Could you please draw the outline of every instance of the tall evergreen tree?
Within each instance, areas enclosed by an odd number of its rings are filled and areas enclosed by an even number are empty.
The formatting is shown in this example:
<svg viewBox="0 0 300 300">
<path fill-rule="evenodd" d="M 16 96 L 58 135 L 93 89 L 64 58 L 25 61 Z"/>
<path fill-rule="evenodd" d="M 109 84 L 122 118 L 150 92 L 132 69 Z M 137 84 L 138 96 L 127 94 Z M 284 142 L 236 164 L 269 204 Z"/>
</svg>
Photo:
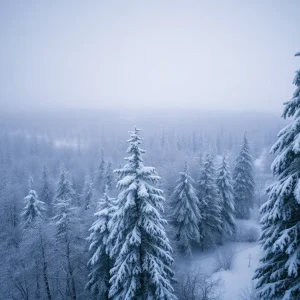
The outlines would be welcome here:
<svg viewBox="0 0 300 300">
<path fill-rule="evenodd" d="M 189 173 L 188 168 L 187 161 L 185 161 L 185 166 L 184 171 L 180 173 L 180 177 L 172 197 L 172 208 L 173 212 L 172 219 L 172 223 L 175 229 L 176 233 L 175 239 L 176 239 L 178 245 L 179 251 L 183 254 L 192 257 L 192 243 L 194 242 L 198 243 L 200 241 L 199 222 L 201 220 L 201 216 L 199 206 L 199 200 L 197 196 L 197 192 L 194 186 L 194 181 L 191 177 Z"/>
<path fill-rule="evenodd" d="M 253 208 L 254 188 L 253 169 L 253 160 L 250 153 L 250 150 L 246 134 L 245 133 L 242 147 L 236 159 L 236 163 L 233 174 L 234 190 L 234 197 L 236 213 L 236 217 L 242 219 L 250 219 L 250 209 Z"/>
<path fill-rule="evenodd" d="M 231 236 L 235 231 L 235 212 L 233 192 L 231 173 L 230 173 L 226 157 L 224 154 L 223 158 L 222 163 L 218 171 L 217 182 L 218 189 L 219 191 L 221 211 L 222 236 L 226 235 Z"/>
<path fill-rule="evenodd" d="M 25 198 L 26 206 L 21 214 L 23 221 L 24 236 L 23 243 L 28 243 L 29 242 L 32 249 L 29 250 L 28 247 L 23 253 L 19 253 L 21 257 L 28 249 L 30 252 L 30 261 L 34 259 L 36 267 L 36 273 L 39 278 L 39 270 L 40 266 L 42 270 L 41 272 L 44 283 L 45 289 L 45 295 L 48 300 L 52 300 L 49 282 L 48 270 L 48 266 L 46 256 L 46 245 L 45 238 L 46 234 L 43 228 L 41 221 L 45 219 L 46 210 L 44 202 L 38 200 L 37 192 L 34 190 L 32 177 L 29 181 L 29 187 L 30 191 L 28 196 Z M 36 298 L 40 299 L 40 295 L 39 279 L 38 277 L 37 280 Z"/>
<path fill-rule="evenodd" d="M 88 239 L 90 243 L 89 250 L 92 254 L 91 258 L 88 263 L 90 270 L 88 277 L 88 281 L 86 288 L 90 290 L 95 298 L 106 300 L 110 298 L 108 296 L 109 290 L 110 270 L 112 266 L 112 262 L 110 257 L 111 245 L 108 241 L 109 233 L 108 223 L 116 209 L 116 204 L 115 199 L 108 197 L 108 188 L 103 197 L 99 203 L 99 211 L 95 215 L 97 218 L 90 229 L 91 233 Z"/>
<path fill-rule="evenodd" d="M 138 134 L 140 130 L 136 129 L 130 135 L 127 162 L 124 168 L 115 171 L 119 176 L 118 187 L 121 191 L 118 197 L 118 201 L 119 207 L 110 222 L 111 232 L 109 240 L 113 241 L 114 246 L 112 250 L 111 254 L 114 259 L 114 265 L 111 271 L 110 289 L 109 296 L 116 300 L 126 299 L 131 300 L 145 300 L 156 299 L 167 300 L 176 299 L 171 282 L 174 274 L 171 268 L 173 261 L 172 254 L 172 249 L 169 243 L 164 227 L 166 221 L 161 218 L 164 199 L 162 190 L 155 187 L 155 184 L 159 182 L 160 178 L 157 174 L 155 168 L 143 166 L 142 155 L 146 152 L 139 147 L 142 141 Z"/>
<path fill-rule="evenodd" d="M 72 202 L 74 198 L 75 192 L 69 179 L 69 175 L 65 168 L 63 164 L 60 169 L 60 178 L 58 184 L 54 201 L 55 201 L 54 206 L 56 210 L 56 214 L 54 218 L 52 218 L 56 221 L 57 231 L 57 237 L 60 238 L 65 239 L 70 229 L 70 218 L 72 214 L 73 207 Z"/>
<path fill-rule="evenodd" d="M 77 300 L 76 292 L 74 274 L 74 270 L 73 265 L 71 261 L 71 238 L 73 215 L 73 208 L 72 204 L 75 194 L 75 192 L 69 179 L 69 175 L 65 168 L 62 164 L 60 171 L 60 177 L 55 197 L 55 203 L 54 207 L 56 211 L 56 214 L 53 219 L 55 221 L 56 229 L 56 233 L 57 241 L 64 246 L 66 262 L 67 275 L 70 282 L 70 295 L 73 300 Z"/>
<path fill-rule="evenodd" d="M 105 190 L 105 164 L 104 152 L 102 148 L 101 151 L 101 157 L 99 166 L 97 170 L 94 182 L 95 186 L 95 188 L 101 196 Z"/>
<path fill-rule="evenodd" d="M 90 177 L 86 176 L 83 188 L 82 197 L 83 205 L 86 210 L 90 208 L 92 202 L 93 196 L 93 184 L 89 178 Z"/>
<path fill-rule="evenodd" d="M 37 221 L 39 221 L 44 218 L 44 216 L 46 211 L 45 207 L 45 203 L 39 200 L 36 192 L 33 188 L 33 182 L 32 178 L 30 178 L 29 183 L 29 188 L 30 190 L 28 195 L 24 198 L 25 202 L 25 206 L 22 212 L 21 211 L 21 216 L 24 229 L 34 225 Z"/>
<path fill-rule="evenodd" d="M 215 168 L 213 162 L 212 156 L 208 153 L 206 156 L 204 163 L 203 170 L 200 176 L 198 188 L 199 190 L 199 202 L 200 212 L 202 216 L 199 227 L 200 229 L 201 240 L 202 248 L 214 245 L 217 241 L 219 235 L 221 231 L 221 213 L 220 200 L 216 183 L 216 174 Z"/>
<path fill-rule="evenodd" d="M 262 230 L 261 240 L 262 244 L 261 264 L 256 271 L 255 276 L 258 294 L 261 299 L 274 299 L 293 300 L 300 299 L 300 180 L 299 182 L 300 174 L 299 164 L 300 158 L 300 129 L 299 125 L 300 107 L 300 70 L 297 70 L 294 83 L 297 87 L 292 99 L 284 104 L 285 105 L 283 115 L 284 118 L 294 117 L 294 119 L 290 124 L 280 131 L 278 140 L 272 148 L 271 153 L 279 152 L 272 165 L 272 169 L 273 173 L 276 177 L 276 182 L 267 189 L 269 199 L 261 208 L 261 212 L 263 216 L 261 220 Z M 296 54 L 300 57 L 300 52 Z"/>
</svg>

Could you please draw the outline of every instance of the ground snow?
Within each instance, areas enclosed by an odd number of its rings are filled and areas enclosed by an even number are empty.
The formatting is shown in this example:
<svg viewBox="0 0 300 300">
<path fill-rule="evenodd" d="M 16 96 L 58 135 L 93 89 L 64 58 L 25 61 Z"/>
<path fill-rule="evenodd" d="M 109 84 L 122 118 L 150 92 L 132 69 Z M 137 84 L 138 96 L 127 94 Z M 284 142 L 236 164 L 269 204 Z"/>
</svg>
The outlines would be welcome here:
<svg viewBox="0 0 300 300">
<path fill-rule="evenodd" d="M 235 256 L 232 269 L 227 271 L 221 270 L 212 275 L 222 280 L 223 284 L 223 296 L 222 300 L 237 300 L 241 299 L 241 295 L 248 290 L 250 291 L 253 287 L 252 277 L 257 266 L 259 259 L 260 246 L 256 243 L 250 243 L 243 249 L 238 251 Z M 250 267 L 249 264 L 249 258 L 250 260 Z"/>
<path fill-rule="evenodd" d="M 258 242 L 251 243 L 245 242 L 229 242 L 222 246 L 216 248 L 216 249 L 208 251 L 194 253 L 194 255 L 191 263 L 187 263 L 187 261 L 178 261 L 177 264 L 179 271 L 186 272 L 200 272 L 212 277 L 213 278 L 220 278 L 222 282 L 221 293 L 221 300 L 241 300 L 244 293 L 253 289 L 253 283 L 252 278 L 259 261 L 260 247 Z M 233 259 L 232 268 L 226 271 L 219 268 L 218 258 L 217 260 L 218 253 L 220 253 L 233 250 L 235 254 Z M 243 226 L 258 227 L 259 225 L 253 219 L 248 221 L 239 221 Z M 250 267 L 249 264 L 249 259 L 250 261 Z"/>
</svg>

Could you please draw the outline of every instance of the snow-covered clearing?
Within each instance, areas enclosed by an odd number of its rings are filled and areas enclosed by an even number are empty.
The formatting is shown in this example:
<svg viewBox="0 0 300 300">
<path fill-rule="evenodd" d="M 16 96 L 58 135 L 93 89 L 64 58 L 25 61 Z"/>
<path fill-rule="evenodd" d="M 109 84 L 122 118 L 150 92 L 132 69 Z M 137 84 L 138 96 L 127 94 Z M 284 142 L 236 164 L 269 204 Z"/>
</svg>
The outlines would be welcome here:
<svg viewBox="0 0 300 300">
<path fill-rule="evenodd" d="M 183 261 L 176 264 L 181 272 L 200 272 L 212 277 L 214 279 L 218 278 L 221 279 L 221 300 L 243 300 L 242 295 L 252 290 L 253 286 L 252 278 L 259 261 L 260 246 L 258 242 L 230 242 L 218 247 L 212 251 L 196 252 L 190 265 Z M 217 256 L 225 257 L 225 258 L 232 256 L 232 261 L 231 268 L 227 270 L 222 269 L 220 265 L 220 260 Z M 254 225 L 253 221 L 242 221 L 248 223 L 249 226 Z"/>
<path fill-rule="evenodd" d="M 212 275 L 222 279 L 223 284 L 223 300 L 230 300 L 241 299 L 241 295 L 246 292 L 251 290 L 253 287 L 252 276 L 253 278 L 254 271 L 257 266 L 259 259 L 260 246 L 256 243 L 248 243 L 248 245 L 242 243 L 242 245 L 237 245 L 240 249 L 236 254 L 233 263 L 232 269 L 227 271 L 221 270 Z"/>
</svg>

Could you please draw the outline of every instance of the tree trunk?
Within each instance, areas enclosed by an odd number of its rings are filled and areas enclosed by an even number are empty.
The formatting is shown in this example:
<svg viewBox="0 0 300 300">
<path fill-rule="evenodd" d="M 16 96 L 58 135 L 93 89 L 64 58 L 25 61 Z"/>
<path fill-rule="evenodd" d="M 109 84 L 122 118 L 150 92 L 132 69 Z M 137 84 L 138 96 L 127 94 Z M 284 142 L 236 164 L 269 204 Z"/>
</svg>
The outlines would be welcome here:
<svg viewBox="0 0 300 300">
<path fill-rule="evenodd" d="M 38 262 L 36 258 L 35 257 L 36 273 L 36 289 L 35 296 L 37 300 L 41 298 L 40 287 L 39 277 L 39 273 Z"/>
<path fill-rule="evenodd" d="M 45 246 L 43 242 L 43 239 L 41 231 L 40 232 L 41 251 L 42 255 L 43 271 L 43 276 L 45 287 L 46 292 L 48 300 L 52 300 L 52 296 L 51 295 L 49 283 L 48 276 L 48 267 L 46 259 L 45 250 Z"/>
<path fill-rule="evenodd" d="M 72 295 L 72 299 L 75 300 L 77 299 L 76 294 L 75 282 L 74 277 L 73 270 L 70 258 L 70 244 L 68 240 L 67 242 L 67 258 L 68 270 L 70 275 L 71 287 Z"/>
</svg>

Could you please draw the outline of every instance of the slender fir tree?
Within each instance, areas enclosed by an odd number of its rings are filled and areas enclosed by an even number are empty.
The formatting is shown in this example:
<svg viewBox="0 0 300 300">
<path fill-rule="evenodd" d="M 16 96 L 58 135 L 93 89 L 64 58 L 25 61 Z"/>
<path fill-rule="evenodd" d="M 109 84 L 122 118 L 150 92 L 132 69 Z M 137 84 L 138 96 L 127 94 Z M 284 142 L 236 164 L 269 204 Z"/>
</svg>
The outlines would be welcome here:
<svg viewBox="0 0 300 300">
<path fill-rule="evenodd" d="M 223 157 L 222 163 L 218 171 L 217 184 L 219 192 L 220 199 L 221 213 L 222 236 L 230 236 L 234 234 L 236 225 L 235 222 L 235 212 L 233 192 L 232 180 L 227 161 L 225 154 Z"/>
<path fill-rule="evenodd" d="M 23 221 L 23 227 L 24 231 L 23 242 L 27 243 L 29 242 L 31 247 L 30 252 L 30 258 L 35 260 L 37 269 L 38 270 L 40 262 L 42 268 L 42 276 L 47 297 L 48 300 L 52 300 L 49 282 L 48 269 L 46 254 L 46 245 L 45 241 L 46 237 L 46 233 L 43 229 L 43 220 L 45 220 L 46 206 L 44 202 L 38 200 L 38 196 L 33 186 L 33 181 L 30 177 L 29 184 L 30 193 L 25 199 L 26 206 L 21 214 Z M 36 298 L 40 300 L 40 290 L 39 285 L 37 280 L 37 285 Z M 23 252 L 19 254 L 22 256 Z"/>
<path fill-rule="evenodd" d="M 236 163 L 233 174 L 233 178 L 234 186 L 233 184 L 234 192 L 234 197 L 236 213 L 236 217 L 242 219 L 250 219 L 250 209 L 253 208 L 254 188 L 253 169 L 253 160 L 250 153 L 250 150 L 246 134 L 245 133 L 242 147 L 236 159 Z"/>
<path fill-rule="evenodd" d="M 53 219 L 56 223 L 57 229 L 57 237 L 64 239 L 68 233 L 70 229 L 70 218 L 72 214 L 73 207 L 72 204 L 75 194 L 75 192 L 69 179 L 69 175 L 65 168 L 63 164 L 60 169 L 60 177 L 54 201 L 55 201 L 54 208 L 55 206 L 56 214 Z"/>
<path fill-rule="evenodd" d="M 32 178 L 30 178 L 29 183 L 29 193 L 24 199 L 25 203 L 25 207 L 21 213 L 23 228 L 27 228 L 35 225 L 36 223 L 44 218 L 46 212 L 45 203 L 39 200 L 36 192 L 33 188 L 33 182 Z"/>
<path fill-rule="evenodd" d="M 104 152 L 102 148 L 101 151 L 101 157 L 99 166 L 97 170 L 94 182 L 96 191 L 102 195 L 105 189 L 105 168 L 106 162 L 105 164 Z"/>
<path fill-rule="evenodd" d="M 130 134 L 127 163 L 123 168 L 115 171 L 119 176 L 118 187 L 121 191 L 118 197 L 119 207 L 110 221 L 111 233 L 109 239 L 114 245 L 111 254 L 114 260 L 114 265 L 111 271 L 110 289 L 109 296 L 115 300 L 147 300 L 154 299 L 167 300 L 176 299 L 171 282 L 174 274 L 171 268 L 173 261 L 172 254 L 172 250 L 164 228 L 166 221 L 161 218 L 164 199 L 162 190 L 156 188 L 155 185 L 160 179 L 154 167 L 144 167 L 142 155 L 146 152 L 139 147 L 142 141 L 138 134 L 140 130 L 136 129 Z"/>
<path fill-rule="evenodd" d="M 213 162 L 212 156 L 208 153 L 205 159 L 202 173 L 200 176 L 198 188 L 199 190 L 199 203 L 200 211 L 202 218 L 199 223 L 201 242 L 202 248 L 211 246 L 215 245 L 221 232 L 221 213 L 220 200 L 218 192 L 218 188 L 216 184 L 216 173 Z"/>
<path fill-rule="evenodd" d="M 103 197 L 99 203 L 99 211 L 95 215 L 97 218 L 90 229 L 91 233 L 88 239 L 90 243 L 89 250 L 92 254 L 91 258 L 88 263 L 90 270 L 88 277 L 88 281 L 86 288 L 90 290 L 96 299 L 101 299 L 105 300 L 109 299 L 109 295 L 108 297 L 109 290 L 110 270 L 112 266 L 112 262 L 110 256 L 111 249 L 111 245 L 108 241 L 109 234 L 108 223 L 116 209 L 116 204 L 115 199 L 108 197 L 108 187 Z"/>
<path fill-rule="evenodd" d="M 180 177 L 172 197 L 172 208 L 173 212 L 172 219 L 172 223 L 175 229 L 176 233 L 175 239 L 177 242 L 179 250 L 181 253 L 190 257 L 192 256 L 192 246 L 193 242 L 199 243 L 200 239 L 199 222 L 201 220 L 201 216 L 199 206 L 199 200 L 197 196 L 197 192 L 194 186 L 194 181 L 191 177 L 188 170 L 187 160 L 186 159 L 184 171 L 180 173 Z"/>
<path fill-rule="evenodd" d="M 75 196 L 75 192 L 69 179 L 69 174 L 65 169 L 63 164 L 60 170 L 60 177 L 56 193 L 54 207 L 56 211 L 56 214 L 53 219 L 55 223 L 56 227 L 56 233 L 57 241 L 63 245 L 65 252 L 66 266 L 68 281 L 70 281 L 70 295 L 73 300 L 77 300 L 77 295 L 76 291 L 73 265 L 71 259 L 71 244 L 72 240 L 71 236 L 72 228 L 72 224 L 74 220 L 73 209 L 73 201 Z"/>
<path fill-rule="evenodd" d="M 299 164 L 300 158 L 300 145 L 299 141 L 300 131 L 299 123 L 300 109 L 300 70 L 297 70 L 294 83 L 297 87 L 292 99 L 284 104 L 285 105 L 283 115 L 284 118 L 294 117 L 294 121 L 280 131 L 278 140 L 272 148 L 271 153 L 279 152 L 272 165 L 272 169 L 273 173 L 276 177 L 276 182 L 267 189 L 269 199 L 261 208 L 261 212 L 263 216 L 261 220 L 262 229 L 261 242 L 262 242 L 261 263 L 255 274 L 256 286 L 260 299 L 274 299 L 293 300 L 300 299 L 300 180 L 299 182 L 300 174 Z M 300 53 L 295 54 L 300 56 Z"/>
<path fill-rule="evenodd" d="M 93 195 L 93 184 L 91 180 L 90 180 L 88 176 L 86 176 L 83 188 L 82 197 L 82 199 L 84 207 L 86 210 L 89 209 L 92 203 Z"/>
</svg>

